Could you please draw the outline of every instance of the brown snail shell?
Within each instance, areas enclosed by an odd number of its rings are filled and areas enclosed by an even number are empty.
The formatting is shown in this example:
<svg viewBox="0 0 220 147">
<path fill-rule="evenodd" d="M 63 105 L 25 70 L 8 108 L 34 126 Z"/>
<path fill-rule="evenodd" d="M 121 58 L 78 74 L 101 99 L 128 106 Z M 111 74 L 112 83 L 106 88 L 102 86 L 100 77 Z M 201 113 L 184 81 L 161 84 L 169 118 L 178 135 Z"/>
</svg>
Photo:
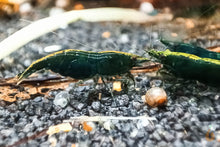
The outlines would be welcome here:
<svg viewBox="0 0 220 147">
<path fill-rule="evenodd" d="M 145 102 L 152 107 L 155 107 L 165 105 L 167 102 L 167 95 L 165 91 L 164 90 L 164 89 L 158 87 L 154 87 L 150 89 L 146 92 L 145 98 Z"/>
</svg>

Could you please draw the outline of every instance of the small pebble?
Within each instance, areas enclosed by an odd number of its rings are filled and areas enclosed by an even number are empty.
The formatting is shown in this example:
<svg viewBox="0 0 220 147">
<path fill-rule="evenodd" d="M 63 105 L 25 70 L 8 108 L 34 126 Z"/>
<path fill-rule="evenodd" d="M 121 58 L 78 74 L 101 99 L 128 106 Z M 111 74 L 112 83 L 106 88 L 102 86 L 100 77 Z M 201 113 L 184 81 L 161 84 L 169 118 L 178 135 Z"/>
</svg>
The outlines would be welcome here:
<svg viewBox="0 0 220 147">
<path fill-rule="evenodd" d="M 183 127 L 181 124 L 175 124 L 174 127 L 175 130 L 178 131 L 183 131 L 184 128 Z"/>
<path fill-rule="evenodd" d="M 39 96 L 35 98 L 34 99 L 33 101 L 35 102 L 39 102 L 43 100 L 41 99 L 44 98 Z"/>
<path fill-rule="evenodd" d="M 100 101 L 95 101 L 97 102 L 93 102 L 91 106 L 94 111 L 98 112 L 100 109 L 101 104 Z"/>
<path fill-rule="evenodd" d="M 159 147 L 165 147 L 169 145 L 164 141 L 160 141 L 158 144 Z"/>
<path fill-rule="evenodd" d="M 154 10 L 154 8 L 152 4 L 148 2 L 142 2 L 139 8 L 140 11 L 145 13 L 149 13 L 148 14 L 153 12 Z"/>
<path fill-rule="evenodd" d="M 119 97 L 115 100 L 117 106 L 124 106 L 128 105 L 129 101 L 129 99 L 127 95 L 123 95 Z"/>
<path fill-rule="evenodd" d="M 32 7 L 30 3 L 24 2 L 26 3 L 22 3 L 19 8 L 20 13 L 23 15 L 25 15 L 31 12 L 33 8 Z"/>
<path fill-rule="evenodd" d="M 143 105 L 141 103 L 133 101 L 132 103 L 133 107 L 137 110 L 140 110 L 141 109 Z"/>
<path fill-rule="evenodd" d="M 27 58 L 24 62 L 24 65 L 27 67 L 31 65 L 32 61 L 28 59 Z"/>
<path fill-rule="evenodd" d="M 173 145 L 176 147 L 185 147 L 185 145 L 180 141 L 182 140 L 178 139 L 174 141 Z"/>
<path fill-rule="evenodd" d="M 63 91 L 63 92 L 58 93 L 55 98 L 53 102 L 55 104 L 53 105 L 59 106 L 63 108 L 67 106 L 69 101 L 69 97 L 70 97 L 68 93 L 68 92 Z"/>
<path fill-rule="evenodd" d="M 33 124 L 29 124 L 25 125 L 23 130 L 25 133 L 30 132 L 32 132 L 35 128 Z"/>
<path fill-rule="evenodd" d="M 122 34 L 120 37 L 120 39 L 121 43 L 125 43 L 129 42 L 129 38 L 127 34 Z"/>
<path fill-rule="evenodd" d="M 108 120 L 107 122 L 106 120 L 103 124 L 103 127 L 107 130 L 109 131 L 109 129 L 110 131 L 113 126 L 112 122 Z"/>
<path fill-rule="evenodd" d="M 157 131 L 156 131 L 152 134 L 154 139 L 157 139 L 155 140 L 159 142 L 160 140 L 161 142 L 161 138 Z"/>
<path fill-rule="evenodd" d="M 55 7 L 63 8 L 67 8 L 71 3 L 71 1 L 69 0 L 56 0 L 55 5 L 57 6 Z"/>
<path fill-rule="evenodd" d="M 73 107 L 79 111 L 81 111 L 86 105 L 83 103 L 77 102 L 71 105 L 73 106 Z"/>
<path fill-rule="evenodd" d="M 112 98 L 108 97 L 104 97 L 102 98 L 101 99 L 101 103 L 105 105 L 106 106 L 110 106 L 112 103 Z"/>
<path fill-rule="evenodd" d="M 34 116 L 35 115 L 34 106 L 30 104 L 25 107 L 25 112 L 30 116 Z"/>
<path fill-rule="evenodd" d="M 50 45 L 52 46 L 48 46 L 44 48 L 44 52 L 50 53 L 53 52 L 58 51 L 62 49 L 62 46 L 58 45 Z"/>
<path fill-rule="evenodd" d="M 188 108 L 189 112 L 191 112 L 193 114 L 197 114 L 198 110 L 198 108 L 193 106 L 192 106 Z"/>
<path fill-rule="evenodd" d="M 175 138 L 172 134 L 166 131 L 164 134 L 165 140 L 168 142 L 172 142 Z"/>
<path fill-rule="evenodd" d="M 162 86 L 162 81 L 160 80 L 154 80 L 150 81 L 150 86 L 153 87 L 158 87 Z"/>
</svg>

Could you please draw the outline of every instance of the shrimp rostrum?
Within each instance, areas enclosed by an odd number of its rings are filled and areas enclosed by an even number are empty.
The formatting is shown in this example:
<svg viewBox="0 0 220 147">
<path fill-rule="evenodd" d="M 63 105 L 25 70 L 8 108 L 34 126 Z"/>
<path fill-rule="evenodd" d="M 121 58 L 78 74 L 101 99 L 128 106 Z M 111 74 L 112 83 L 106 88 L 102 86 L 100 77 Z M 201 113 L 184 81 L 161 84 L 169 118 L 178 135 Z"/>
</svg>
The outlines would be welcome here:
<svg viewBox="0 0 220 147">
<path fill-rule="evenodd" d="M 149 59 L 139 56 L 134 54 L 116 51 L 106 51 L 98 52 L 84 51 L 72 49 L 67 50 L 59 51 L 49 55 L 37 60 L 30 65 L 25 71 L 18 76 L 18 80 L 21 81 L 26 78 L 33 73 L 42 69 L 47 69 L 59 74 L 63 76 L 68 76 L 79 80 L 83 80 L 91 78 L 98 76 L 102 77 L 119 75 L 129 73 L 130 75 L 130 70 L 135 66 L 140 66 L 144 62 L 149 61 Z"/>
</svg>

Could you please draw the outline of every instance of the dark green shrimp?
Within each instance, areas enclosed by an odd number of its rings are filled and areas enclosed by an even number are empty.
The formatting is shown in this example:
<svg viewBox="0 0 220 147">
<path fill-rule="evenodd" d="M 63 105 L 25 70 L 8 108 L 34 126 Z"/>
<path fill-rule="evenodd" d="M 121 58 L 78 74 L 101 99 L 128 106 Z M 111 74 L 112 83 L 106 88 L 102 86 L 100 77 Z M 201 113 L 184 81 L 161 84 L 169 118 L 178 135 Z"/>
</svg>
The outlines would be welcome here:
<svg viewBox="0 0 220 147">
<path fill-rule="evenodd" d="M 181 52 L 171 52 L 170 50 L 162 51 L 158 51 L 152 50 L 148 53 L 152 56 L 156 58 L 159 62 L 163 64 L 165 68 L 169 70 L 177 76 L 180 77 L 197 80 L 216 86 L 220 86 L 220 60 L 213 59 L 207 58 L 202 58 L 195 55 Z"/>
<path fill-rule="evenodd" d="M 102 77 L 105 76 L 111 76 L 123 74 L 128 73 L 130 73 L 131 68 L 135 66 L 139 66 L 141 62 L 149 61 L 148 59 L 137 55 L 123 52 L 115 51 L 108 51 L 98 52 L 84 51 L 72 49 L 67 49 L 69 50 L 65 50 L 54 53 L 46 56 L 32 63 L 23 73 L 18 76 L 18 80 L 20 81 L 35 72 L 42 69 L 49 69 L 54 72 L 58 73 L 63 76 L 67 76 L 71 77 L 75 79 L 79 79 L 81 80 L 91 78 L 97 75 Z"/>
<path fill-rule="evenodd" d="M 177 52 L 181 52 L 191 54 L 198 56 L 202 58 L 208 58 L 220 60 L 220 53 L 210 51 L 205 49 L 198 46 L 195 46 L 191 44 L 189 44 L 178 42 L 174 42 L 165 40 L 161 40 L 162 43 L 167 46 L 167 47 L 170 51 Z"/>
</svg>

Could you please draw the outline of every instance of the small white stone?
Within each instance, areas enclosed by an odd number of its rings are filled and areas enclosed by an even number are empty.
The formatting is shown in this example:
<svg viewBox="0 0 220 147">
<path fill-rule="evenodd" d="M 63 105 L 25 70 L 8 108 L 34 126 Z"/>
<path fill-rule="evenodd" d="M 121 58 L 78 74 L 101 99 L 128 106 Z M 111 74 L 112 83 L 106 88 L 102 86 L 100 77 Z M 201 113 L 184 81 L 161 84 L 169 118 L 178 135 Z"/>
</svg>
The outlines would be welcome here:
<svg viewBox="0 0 220 147">
<path fill-rule="evenodd" d="M 139 8 L 140 11 L 145 13 L 149 13 L 148 14 L 153 12 L 154 10 L 154 8 L 152 4 L 148 2 L 142 2 Z"/>
<path fill-rule="evenodd" d="M 135 129 L 130 133 L 130 137 L 135 138 L 138 133 L 138 131 L 139 130 Z"/>
<path fill-rule="evenodd" d="M 56 4 L 55 2 L 56 7 L 63 8 L 68 7 L 70 4 L 70 0 L 56 0 Z"/>
<path fill-rule="evenodd" d="M 21 4 L 19 8 L 19 12 L 22 14 L 26 14 L 32 11 L 33 8 L 32 7 L 30 3 L 25 3 Z"/>
<path fill-rule="evenodd" d="M 63 48 L 59 45 L 50 45 L 52 46 L 48 46 L 44 48 L 44 52 L 49 52 L 47 53 L 58 51 L 62 49 Z"/>
<path fill-rule="evenodd" d="M 138 129 L 142 129 L 142 128 L 147 126 L 150 125 L 151 125 L 149 121 L 149 118 L 148 120 L 146 116 L 146 120 L 145 118 L 139 120 L 137 124 L 136 124 Z"/>
<path fill-rule="evenodd" d="M 60 93 L 56 95 L 54 101 L 53 100 L 54 105 L 59 106 L 63 108 L 67 106 L 65 105 L 67 105 L 69 100 L 69 96 L 68 92 L 67 92 L 63 91 L 65 92 L 60 92 Z"/>
<path fill-rule="evenodd" d="M 127 34 L 122 34 L 120 37 L 120 41 L 123 43 L 128 43 L 129 42 L 129 38 Z"/>
<path fill-rule="evenodd" d="M 110 122 L 112 121 L 107 120 L 109 121 L 104 122 L 103 127 L 107 130 L 109 130 L 107 131 L 111 130 L 112 123 Z"/>
<path fill-rule="evenodd" d="M 24 64 L 26 67 L 30 66 L 32 62 L 30 61 L 32 60 L 27 59 L 24 61 Z"/>
</svg>

